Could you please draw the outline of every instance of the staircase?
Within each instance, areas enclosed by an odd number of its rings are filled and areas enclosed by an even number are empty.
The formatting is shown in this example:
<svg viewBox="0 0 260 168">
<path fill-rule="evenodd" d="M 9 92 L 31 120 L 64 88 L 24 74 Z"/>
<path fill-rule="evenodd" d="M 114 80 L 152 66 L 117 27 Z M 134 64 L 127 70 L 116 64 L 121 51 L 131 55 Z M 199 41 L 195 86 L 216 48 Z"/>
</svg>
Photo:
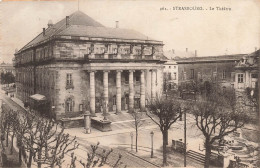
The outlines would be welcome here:
<svg viewBox="0 0 260 168">
<path fill-rule="evenodd" d="M 189 150 L 187 153 L 187 157 L 188 157 L 202 164 L 206 163 L 205 162 L 205 155 L 194 151 L 193 150 Z"/>
</svg>

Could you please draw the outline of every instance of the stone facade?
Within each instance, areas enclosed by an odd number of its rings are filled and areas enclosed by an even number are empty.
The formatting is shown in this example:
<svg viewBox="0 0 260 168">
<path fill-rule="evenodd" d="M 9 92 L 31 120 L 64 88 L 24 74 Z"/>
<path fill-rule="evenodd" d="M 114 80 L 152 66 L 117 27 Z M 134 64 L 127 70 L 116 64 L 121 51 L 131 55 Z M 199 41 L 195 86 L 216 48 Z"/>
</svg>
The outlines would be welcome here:
<svg viewBox="0 0 260 168">
<path fill-rule="evenodd" d="M 17 74 L 17 97 L 25 102 L 30 102 L 30 95 L 39 94 L 44 95 L 46 98 L 48 109 L 56 119 L 81 116 L 88 110 L 93 116 L 104 111 L 118 113 L 135 109 L 145 110 L 146 104 L 158 94 L 160 94 L 162 89 L 163 73 L 162 73 L 164 61 L 160 61 L 163 55 L 163 43 L 160 41 L 149 40 L 139 39 L 126 39 L 122 37 L 122 39 L 105 38 L 99 37 L 98 38 L 82 36 L 74 36 L 70 34 L 50 36 L 50 38 L 45 38 L 44 34 L 49 32 L 52 28 L 48 28 L 42 35 L 42 40 L 36 40 L 34 44 L 31 42 L 15 54 L 15 66 Z M 73 19 L 77 19 L 77 17 L 86 17 L 81 13 L 75 13 Z M 106 31 L 120 31 L 117 29 L 109 30 Z M 99 26 L 95 29 L 102 29 Z"/>
</svg>

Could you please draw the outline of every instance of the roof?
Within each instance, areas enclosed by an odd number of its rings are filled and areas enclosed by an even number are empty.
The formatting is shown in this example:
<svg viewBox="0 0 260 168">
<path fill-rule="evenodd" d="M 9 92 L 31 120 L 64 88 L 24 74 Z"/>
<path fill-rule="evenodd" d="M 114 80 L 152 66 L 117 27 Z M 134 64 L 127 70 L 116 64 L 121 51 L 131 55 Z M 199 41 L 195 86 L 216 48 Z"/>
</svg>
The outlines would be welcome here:
<svg viewBox="0 0 260 168">
<path fill-rule="evenodd" d="M 30 47 L 38 45 L 38 43 L 48 40 L 53 37 L 60 36 L 73 36 L 92 37 L 100 38 L 98 37 L 107 38 L 121 39 L 134 40 L 153 40 L 140 33 L 133 30 L 116 28 L 109 28 L 104 26 L 100 23 L 96 21 L 84 13 L 80 11 L 77 11 L 75 12 L 69 16 L 69 26 L 66 26 L 66 18 L 63 19 L 52 26 L 47 28 L 45 31 L 45 35 L 44 36 L 42 31 L 37 37 L 36 37 L 22 48 L 19 52 Z"/>
<path fill-rule="evenodd" d="M 46 97 L 43 95 L 39 94 L 35 94 L 29 97 L 31 98 L 38 101 L 46 100 Z"/>
<path fill-rule="evenodd" d="M 59 33 L 59 35 L 81 36 L 94 37 L 99 38 L 97 37 L 107 38 L 126 39 L 131 39 L 148 40 L 148 37 L 136 31 L 127 29 L 112 28 L 102 27 L 85 26 L 81 25 L 73 25 L 71 26 Z"/>
<path fill-rule="evenodd" d="M 194 57 L 195 55 L 195 50 L 194 52 L 192 51 L 187 51 L 171 50 L 167 50 L 169 51 L 164 51 L 164 54 L 167 58 L 172 59 L 177 58 L 175 57 L 185 58 L 190 57 Z"/>
<path fill-rule="evenodd" d="M 236 54 L 234 55 L 225 55 L 213 56 L 197 57 L 181 58 L 178 57 L 174 59 L 178 64 L 181 63 L 198 62 L 212 62 L 229 61 L 237 61 L 244 57 L 247 54 Z"/>
</svg>

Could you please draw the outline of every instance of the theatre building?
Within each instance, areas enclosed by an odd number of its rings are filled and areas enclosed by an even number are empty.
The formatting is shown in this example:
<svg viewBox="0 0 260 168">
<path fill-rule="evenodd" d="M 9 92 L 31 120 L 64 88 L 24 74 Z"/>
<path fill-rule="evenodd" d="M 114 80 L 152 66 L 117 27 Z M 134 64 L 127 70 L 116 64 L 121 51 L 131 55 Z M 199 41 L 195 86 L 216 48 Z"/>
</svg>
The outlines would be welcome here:
<svg viewBox="0 0 260 168">
<path fill-rule="evenodd" d="M 47 28 L 43 28 L 42 32 L 25 46 L 15 53 L 15 67 L 17 75 L 16 81 L 17 85 L 17 97 L 24 102 L 30 102 L 32 98 L 37 101 L 43 100 L 47 102 L 47 110 L 53 117 L 57 119 L 80 116 L 88 110 L 94 117 L 98 113 L 102 113 L 105 107 L 109 113 L 113 113 L 120 114 L 135 109 L 145 110 L 146 104 L 158 94 L 161 93 L 162 88 L 163 52 L 163 42 L 151 39 L 140 33 L 132 30 L 116 28 L 108 28 L 99 23 L 80 11 L 78 11 L 65 18 L 53 25 L 50 20 Z"/>
</svg>

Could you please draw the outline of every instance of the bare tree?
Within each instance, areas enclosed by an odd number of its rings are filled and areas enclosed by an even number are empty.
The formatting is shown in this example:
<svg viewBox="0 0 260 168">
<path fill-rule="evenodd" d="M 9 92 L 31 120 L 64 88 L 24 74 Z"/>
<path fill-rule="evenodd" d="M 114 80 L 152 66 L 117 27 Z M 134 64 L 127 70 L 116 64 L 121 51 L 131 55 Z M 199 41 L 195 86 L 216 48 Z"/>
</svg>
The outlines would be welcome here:
<svg viewBox="0 0 260 168">
<path fill-rule="evenodd" d="M 69 134 L 65 134 L 64 132 L 64 128 L 62 128 L 60 132 L 57 132 L 57 134 L 52 134 L 51 137 L 53 138 L 46 142 L 45 151 L 45 156 L 44 160 L 45 160 L 44 164 L 46 164 L 53 168 L 56 166 L 62 167 L 62 163 L 64 162 L 64 158 L 67 153 L 72 152 L 76 149 L 77 149 L 79 144 L 77 143 L 76 138 L 77 137 L 71 138 L 70 138 Z"/>
<path fill-rule="evenodd" d="M 135 111 L 134 110 L 131 114 L 134 120 L 134 121 L 133 125 L 135 129 L 136 139 L 136 152 L 138 152 L 138 132 L 139 128 L 143 125 L 144 121 L 142 120 L 143 116 L 143 113 Z"/>
<path fill-rule="evenodd" d="M 107 153 L 105 149 L 104 148 L 101 154 L 98 154 L 99 144 L 100 144 L 98 141 L 97 145 L 91 145 L 90 151 L 91 152 L 87 154 L 87 162 L 80 160 L 81 165 L 85 168 L 89 168 L 96 167 L 96 166 L 101 167 L 107 164 L 107 160 L 109 156 L 113 151 L 113 149 L 109 150 Z M 120 153 L 115 163 L 112 167 L 116 168 L 122 164 L 120 161 L 122 157 L 122 156 Z M 73 164 L 73 159 L 75 159 L 75 157 L 73 158 L 72 156 L 72 162 Z M 75 161 L 74 162 L 75 164 Z"/>
<path fill-rule="evenodd" d="M 159 126 L 161 132 L 163 137 L 163 166 L 166 166 L 167 164 L 167 154 L 166 147 L 168 144 L 168 131 L 173 123 L 175 123 L 181 116 L 180 110 L 181 108 L 181 102 L 176 99 L 171 99 L 173 100 L 158 97 L 150 103 L 148 113 L 147 111 L 147 116 L 155 123 Z"/>
<path fill-rule="evenodd" d="M 247 115 L 240 106 L 237 105 L 236 101 L 236 97 L 234 91 L 226 91 L 222 93 L 218 91 L 217 87 L 211 89 L 211 91 L 204 100 L 193 102 L 192 110 L 191 111 L 193 114 L 198 128 L 203 134 L 205 138 L 204 146 L 206 151 L 205 156 L 205 163 L 203 167 L 208 168 L 210 163 L 210 157 L 211 153 L 212 145 L 216 140 L 220 140 L 225 136 L 235 131 L 239 128 L 243 127 L 246 122 L 249 121 L 249 117 Z"/>
</svg>

